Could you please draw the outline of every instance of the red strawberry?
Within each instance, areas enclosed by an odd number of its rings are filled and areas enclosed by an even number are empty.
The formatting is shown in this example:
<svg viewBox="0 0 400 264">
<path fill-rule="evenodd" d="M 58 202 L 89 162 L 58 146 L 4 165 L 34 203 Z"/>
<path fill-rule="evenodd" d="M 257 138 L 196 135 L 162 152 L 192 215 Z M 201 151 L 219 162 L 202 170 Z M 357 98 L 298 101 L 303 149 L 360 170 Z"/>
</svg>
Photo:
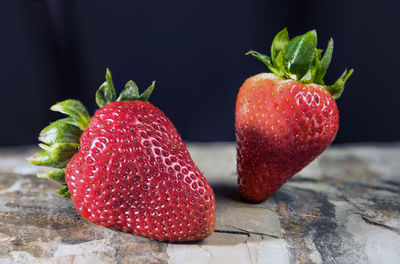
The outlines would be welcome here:
<svg viewBox="0 0 400 264">
<path fill-rule="evenodd" d="M 317 38 L 315 30 L 289 40 L 288 31 L 285 29 L 278 33 L 272 44 L 271 57 L 252 51 L 248 53 L 256 57 L 267 65 L 272 73 L 264 73 L 256 75 L 247 79 L 237 95 L 235 118 L 237 145 L 237 162 L 238 182 L 241 195 L 250 202 L 259 202 L 268 198 L 290 178 L 306 166 L 326 149 L 331 144 L 335 137 L 339 126 L 339 115 L 335 99 L 339 98 L 344 88 L 344 84 L 354 70 L 347 71 L 331 86 L 325 85 L 323 78 L 330 63 L 333 49 L 333 39 L 329 41 L 327 49 L 321 59 L 321 50 L 316 48 Z"/>
<path fill-rule="evenodd" d="M 215 200 L 213 192 L 207 181 L 193 162 L 183 141 L 170 120 L 156 107 L 147 101 L 154 87 L 155 83 L 139 96 L 137 85 L 130 80 L 117 100 L 109 71 L 107 71 L 106 81 L 100 88 L 96 95 L 96 100 L 100 108 L 91 119 L 83 105 L 76 100 L 67 100 L 57 104 L 50 109 L 71 115 L 70 118 L 58 120 L 43 130 L 39 139 L 48 145 L 40 145 L 46 150 L 30 159 L 36 165 L 43 165 L 61 168 L 66 166 L 65 175 L 63 169 L 38 176 L 54 179 L 66 185 L 58 193 L 72 198 L 76 209 L 84 218 L 96 224 L 163 241 L 181 241 L 200 240 L 209 236 L 215 228 Z M 80 145 L 78 142 L 81 132 Z"/>
</svg>

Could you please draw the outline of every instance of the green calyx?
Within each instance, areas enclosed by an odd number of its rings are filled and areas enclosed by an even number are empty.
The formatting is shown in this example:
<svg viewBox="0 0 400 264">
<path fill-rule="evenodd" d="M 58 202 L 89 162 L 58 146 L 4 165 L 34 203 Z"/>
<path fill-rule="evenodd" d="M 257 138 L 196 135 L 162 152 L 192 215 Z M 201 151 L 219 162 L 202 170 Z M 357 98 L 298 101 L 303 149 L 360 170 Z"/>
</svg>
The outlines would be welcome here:
<svg viewBox="0 0 400 264">
<path fill-rule="evenodd" d="M 333 39 L 331 38 L 325 51 L 322 57 L 323 50 L 317 48 L 317 34 L 314 29 L 302 35 L 290 39 L 286 27 L 276 35 L 272 43 L 271 50 L 271 57 L 252 50 L 246 53 L 246 55 L 252 55 L 267 65 L 272 73 L 285 79 L 292 79 L 300 82 L 306 84 L 314 83 L 323 86 L 332 96 L 335 100 L 339 98 L 343 92 L 345 83 L 353 72 L 353 68 L 349 71 L 345 70 L 335 83 L 329 86 L 325 84 L 323 79 L 331 61 L 333 50 Z"/>
<path fill-rule="evenodd" d="M 91 118 L 85 106 L 80 101 L 68 99 L 52 106 L 50 110 L 62 113 L 68 116 L 60 119 L 47 126 L 41 131 L 38 140 L 43 143 L 38 145 L 44 151 L 36 153 L 27 160 L 34 165 L 50 167 L 57 169 L 43 173 L 38 173 L 36 177 L 43 178 L 47 178 L 63 185 L 57 192 L 61 197 L 70 198 L 71 196 L 65 181 L 65 169 L 72 157 L 79 151 L 80 143 L 80 138 L 83 132 L 90 122 Z M 111 102 L 118 101 L 132 101 L 136 100 L 147 101 L 154 89 L 155 82 L 140 95 L 137 85 L 132 81 L 128 82 L 117 99 L 116 94 L 109 69 L 106 69 L 106 81 L 100 87 L 96 93 L 96 103 L 101 107 Z"/>
<path fill-rule="evenodd" d="M 96 102 L 99 107 L 102 107 L 107 104 L 112 102 L 119 101 L 133 101 L 137 100 L 142 101 L 148 101 L 149 98 L 155 86 L 155 81 L 141 94 L 139 94 L 139 90 L 137 85 L 131 80 L 126 83 L 124 90 L 120 94 L 118 98 L 116 98 L 116 94 L 114 86 L 112 79 L 111 74 L 108 68 L 106 70 L 106 77 L 105 75 L 106 80 L 100 87 L 96 93 Z"/>
<path fill-rule="evenodd" d="M 76 100 L 69 99 L 53 105 L 50 109 L 68 115 L 68 117 L 60 119 L 47 126 L 40 132 L 39 139 L 42 143 L 38 145 L 44 150 L 41 152 L 36 153 L 27 160 L 33 164 L 39 166 L 44 166 L 58 169 L 56 170 L 36 174 L 40 178 L 47 178 L 63 185 L 63 187 L 56 192 L 63 197 L 69 198 L 71 196 L 65 181 L 65 168 L 72 157 L 78 152 L 81 135 L 89 123 L 91 119 L 88 112 L 83 104 Z"/>
</svg>

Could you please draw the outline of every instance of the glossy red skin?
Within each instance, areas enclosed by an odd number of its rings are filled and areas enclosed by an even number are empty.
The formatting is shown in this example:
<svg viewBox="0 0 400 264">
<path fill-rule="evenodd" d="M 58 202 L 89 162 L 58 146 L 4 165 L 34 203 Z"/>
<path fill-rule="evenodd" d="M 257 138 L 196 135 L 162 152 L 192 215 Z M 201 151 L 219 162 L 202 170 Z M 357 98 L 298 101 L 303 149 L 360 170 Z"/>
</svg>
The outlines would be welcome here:
<svg viewBox="0 0 400 264">
<path fill-rule="evenodd" d="M 210 235 L 215 228 L 215 200 L 213 192 L 207 181 L 193 162 L 180 136 L 171 122 L 160 110 L 149 102 L 135 101 L 122 101 L 107 104 L 96 112 L 81 138 L 81 149 L 71 160 L 66 169 L 66 181 L 76 209 L 86 219 L 99 225 L 163 241 L 180 241 L 201 240 Z"/>
<path fill-rule="evenodd" d="M 235 120 L 237 144 L 237 168 L 239 189 L 243 198 L 254 203 L 260 202 L 268 198 L 288 180 L 318 156 L 331 144 L 335 137 L 339 126 L 339 114 L 335 101 L 329 93 L 321 86 L 313 84 L 306 85 L 292 80 L 284 80 L 271 74 L 259 74 L 246 80 L 237 95 Z"/>
</svg>

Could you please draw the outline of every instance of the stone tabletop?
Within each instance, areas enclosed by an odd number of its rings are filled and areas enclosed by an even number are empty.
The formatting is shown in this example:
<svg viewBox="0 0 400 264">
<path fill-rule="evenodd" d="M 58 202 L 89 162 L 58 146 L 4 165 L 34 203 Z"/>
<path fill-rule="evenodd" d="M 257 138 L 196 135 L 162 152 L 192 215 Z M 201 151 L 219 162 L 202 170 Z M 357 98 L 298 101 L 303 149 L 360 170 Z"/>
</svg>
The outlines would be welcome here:
<svg viewBox="0 0 400 264">
<path fill-rule="evenodd" d="M 188 144 L 189 150 L 198 167 L 202 170 L 212 186 L 216 196 L 217 224 L 215 232 L 208 238 L 201 242 L 180 244 L 176 243 L 164 243 L 94 225 L 80 217 L 73 207 L 72 201 L 59 197 L 55 193 L 57 184 L 34 177 L 38 169 L 28 164 L 24 159 L 36 149 L 30 147 L 0 148 L 0 263 L 185 263 L 227 263 L 231 264 L 262 263 L 386 263 L 400 263 L 400 144 L 386 145 L 350 145 L 332 147 L 306 168 L 290 180 L 271 198 L 260 204 L 247 204 L 240 199 L 236 183 L 235 162 L 235 148 L 233 143 L 209 143 L 205 144 Z"/>
</svg>

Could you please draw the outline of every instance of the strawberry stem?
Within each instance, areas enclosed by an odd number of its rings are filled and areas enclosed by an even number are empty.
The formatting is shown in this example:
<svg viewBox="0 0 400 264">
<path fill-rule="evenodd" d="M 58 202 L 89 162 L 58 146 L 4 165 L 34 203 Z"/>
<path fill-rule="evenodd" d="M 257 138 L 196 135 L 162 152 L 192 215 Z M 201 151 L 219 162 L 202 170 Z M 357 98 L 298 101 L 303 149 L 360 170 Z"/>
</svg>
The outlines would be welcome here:
<svg viewBox="0 0 400 264">
<path fill-rule="evenodd" d="M 292 79 L 305 84 L 314 83 L 324 86 L 327 91 L 330 92 L 334 99 L 338 99 L 342 93 L 346 82 L 353 72 L 352 68 L 349 72 L 346 71 L 332 86 L 326 86 L 323 80 L 331 61 L 333 50 L 333 38 L 329 41 L 325 52 L 321 60 L 322 50 L 317 48 L 317 34 L 314 29 L 302 35 L 289 39 L 288 30 L 285 28 L 277 34 L 274 39 L 271 46 L 271 57 L 252 50 L 246 53 L 246 55 L 252 55 L 264 63 L 269 68 L 272 73 L 285 79 Z"/>
</svg>

